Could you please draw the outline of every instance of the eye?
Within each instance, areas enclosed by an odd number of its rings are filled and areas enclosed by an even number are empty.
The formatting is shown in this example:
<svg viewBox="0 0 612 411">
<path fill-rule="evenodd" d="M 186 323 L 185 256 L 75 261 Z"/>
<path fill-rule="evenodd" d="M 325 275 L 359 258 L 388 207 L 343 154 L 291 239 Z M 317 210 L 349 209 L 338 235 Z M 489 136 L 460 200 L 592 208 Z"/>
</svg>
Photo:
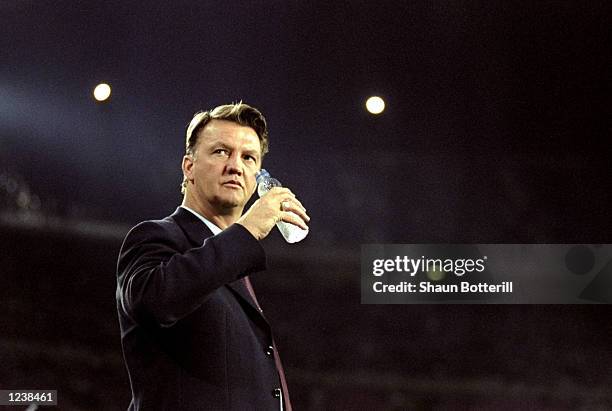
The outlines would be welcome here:
<svg viewBox="0 0 612 411">
<path fill-rule="evenodd" d="M 216 149 L 212 152 L 215 154 L 222 154 L 227 155 L 229 153 L 227 149 L 219 148 L 220 149 Z"/>
<path fill-rule="evenodd" d="M 250 155 L 246 155 L 243 157 L 247 160 L 251 161 L 256 162 L 256 158 L 254 156 Z"/>
</svg>

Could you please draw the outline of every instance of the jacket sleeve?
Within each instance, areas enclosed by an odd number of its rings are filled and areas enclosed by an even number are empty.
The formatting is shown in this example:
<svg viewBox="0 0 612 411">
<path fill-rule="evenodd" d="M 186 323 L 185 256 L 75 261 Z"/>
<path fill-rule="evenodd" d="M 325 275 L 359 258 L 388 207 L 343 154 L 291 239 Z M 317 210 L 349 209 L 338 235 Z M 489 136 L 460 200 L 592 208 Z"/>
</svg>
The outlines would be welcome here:
<svg viewBox="0 0 612 411">
<path fill-rule="evenodd" d="M 266 265 L 265 254 L 259 242 L 241 225 L 235 223 L 219 234 L 206 239 L 202 246 L 180 252 L 179 238 L 183 234 L 172 231 L 181 229 L 172 224 L 149 221 L 137 225 L 127 234 L 120 252 L 117 269 L 118 276 L 117 299 L 122 310 L 134 321 L 139 323 L 152 321 L 161 327 L 168 327 L 198 308 L 214 290 L 253 272 L 264 270 Z"/>
</svg>

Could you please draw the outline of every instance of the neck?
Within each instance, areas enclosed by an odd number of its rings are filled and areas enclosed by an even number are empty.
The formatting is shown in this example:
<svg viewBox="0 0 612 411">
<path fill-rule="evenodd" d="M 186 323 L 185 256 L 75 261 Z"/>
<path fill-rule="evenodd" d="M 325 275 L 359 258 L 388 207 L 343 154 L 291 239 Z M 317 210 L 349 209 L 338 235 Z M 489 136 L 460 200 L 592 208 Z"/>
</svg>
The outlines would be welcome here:
<svg viewBox="0 0 612 411">
<path fill-rule="evenodd" d="M 228 227 L 237 221 L 242 213 L 242 209 L 238 209 L 238 207 L 225 208 L 220 210 L 212 207 L 211 205 L 202 204 L 194 200 L 187 194 L 183 197 L 182 205 L 187 207 L 193 210 L 210 221 L 222 230 Z"/>
</svg>

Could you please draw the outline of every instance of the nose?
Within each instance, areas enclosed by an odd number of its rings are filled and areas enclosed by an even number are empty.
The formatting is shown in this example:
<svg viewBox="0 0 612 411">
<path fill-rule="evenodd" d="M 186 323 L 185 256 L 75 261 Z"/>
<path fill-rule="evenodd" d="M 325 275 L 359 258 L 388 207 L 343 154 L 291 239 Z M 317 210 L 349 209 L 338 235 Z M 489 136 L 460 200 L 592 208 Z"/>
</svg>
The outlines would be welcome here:
<svg viewBox="0 0 612 411">
<path fill-rule="evenodd" d="M 242 169 L 242 164 L 240 160 L 237 155 L 233 154 L 228 157 L 226 164 L 226 172 L 229 174 L 235 174 L 239 176 L 241 176 L 243 172 Z"/>
</svg>

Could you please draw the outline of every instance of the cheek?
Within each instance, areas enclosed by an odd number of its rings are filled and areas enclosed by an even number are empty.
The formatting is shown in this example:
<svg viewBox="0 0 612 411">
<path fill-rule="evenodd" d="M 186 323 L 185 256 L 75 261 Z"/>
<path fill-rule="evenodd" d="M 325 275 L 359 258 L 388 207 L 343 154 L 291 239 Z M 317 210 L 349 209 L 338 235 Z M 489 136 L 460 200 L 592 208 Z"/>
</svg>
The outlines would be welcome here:
<svg viewBox="0 0 612 411">
<path fill-rule="evenodd" d="M 246 181 L 246 184 L 249 194 L 253 195 L 252 194 L 256 191 L 257 183 L 256 185 L 256 180 L 253 178 Z"/>
</svg>

